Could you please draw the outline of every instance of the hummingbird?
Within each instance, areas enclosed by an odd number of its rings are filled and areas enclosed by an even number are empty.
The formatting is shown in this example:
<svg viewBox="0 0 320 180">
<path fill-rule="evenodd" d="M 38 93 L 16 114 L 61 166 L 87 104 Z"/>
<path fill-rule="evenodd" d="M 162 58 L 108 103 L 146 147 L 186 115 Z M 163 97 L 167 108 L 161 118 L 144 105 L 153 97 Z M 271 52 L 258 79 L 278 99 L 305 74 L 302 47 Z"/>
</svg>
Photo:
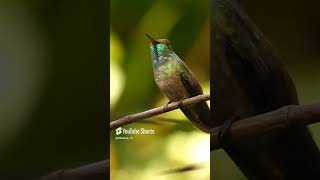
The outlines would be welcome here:
<svg viewBox="0 0 320 180">
<path fill-rule="evenodd" d="M 161 92 L 170 100 L 164 107 L 164 110 L 170 102 L 179 102 L 180 106 L 184 99 L 203 94 L 203 91 L 198 81 L 192 71 L 188 67 L 178 56 L 174 51 L 171 45 L 169 40 L 165 39 L 160 39 L 154 40 L 150 35 L 146 34 L 150 41 L 151 57 L 154 76 L 155 81 Z M 195 104 L 184 107 L 180 107 L 181 110 L 188 119 L 197 127 L 201 130 L 205 132 L 209 133 L 212 123 L 210 119 L 210 110 L 206 102 L 200 102 Z"/>
<path fill-rule="evenodd" d="M 295 86 L 290 76 L 280 58 L 274 50 L 269 42 L 260 31 L 241 7 L 237 0 L 212 0 L 211 45 L 212 43 L 211 58 L 212 56 L 211 67 L 212 72 L 211 81 L 211 94 L 215 94 L 215 100 L 213 104 L 211 117 L 214 122 L 214 126 L 223 126 L 226 122 L 238 120 L 270 111 L 289 105 L 295 105 L 299 103 Z M 227 142 L 224 148 L 226 152 L 247 177 L 249 179 L 257 180 L 300 179 L 313 179 L 312 177 L 320 177 L 320 157 L 319 150 L 311 134 L 306 126 L 292 126 L 284 131 L 255 141 Z M 227 138 L 232 140 L 232 133 L 229 138 Z"/>
</svg>

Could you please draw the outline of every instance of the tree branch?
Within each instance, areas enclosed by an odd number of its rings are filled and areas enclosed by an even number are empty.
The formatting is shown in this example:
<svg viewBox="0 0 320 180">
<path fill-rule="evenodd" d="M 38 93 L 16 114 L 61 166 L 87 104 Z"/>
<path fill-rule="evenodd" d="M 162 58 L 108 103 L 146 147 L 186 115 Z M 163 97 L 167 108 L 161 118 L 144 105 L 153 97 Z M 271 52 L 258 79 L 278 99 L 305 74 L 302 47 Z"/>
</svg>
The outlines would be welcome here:
<svg viewBox="0 0 320 180">
<path fill-rule="evenodd" d="M 102 180 L 107 179 L 109 176 L 109 160 L 105 160 L 101 161 L 86 165 L 77 168 L 71 169 L 64 169 L 53 172 L 46 176 L 40 178 L 39 180 L 89 180 L 87 179 Z"/>
<path fill-rule="evenodd" d="M 173 102 L 168 105 L 166 110 L 164 110 L 164 106 L 159 107 L 135 114 L 126 116 L 119 119 L 111 122 L 110 125 L 110 129 L 114 129 L 131 123 L 145 119 L 161 114 L 174 110 L 179 108 L 179 102 Z M 202 101 L 206 101 L 210 100 L 210 95 L 200 95 L 186 99 L 182 101 L 181 106 L 185 106 L 197 103 Z"/>
<path fill-rule="evenodd" d="M 313 104 L 290 106 L 283 107 L 279 109 L 266 113 L 244 119 L 233 123 L 230 132 L 231 137 L 230 141 L 234 142 L 243 141 L 249 141 L 253 139 L 257 139 L 262 136 L 267 136 L 274 135 L 278 132 L 288 129 L 292 127 L 302 126 L 312 124 L 320 121 L 320 103 L 313 103 Z M 211 142 L 210 147 L 211 151 L 222 148 L 224 142 L 219 142 L 218 138 L 216 138 L 221 127 L 217 127 L 211 130 Z"/>
</svg>

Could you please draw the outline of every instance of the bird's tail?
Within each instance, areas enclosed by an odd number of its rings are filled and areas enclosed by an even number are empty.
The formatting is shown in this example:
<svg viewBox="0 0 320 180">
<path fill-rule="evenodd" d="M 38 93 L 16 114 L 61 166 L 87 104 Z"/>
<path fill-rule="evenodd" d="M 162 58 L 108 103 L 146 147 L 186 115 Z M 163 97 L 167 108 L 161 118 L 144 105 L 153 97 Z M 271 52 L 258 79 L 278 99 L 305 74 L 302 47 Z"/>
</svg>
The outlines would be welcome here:
<svg viewBox="0 0 320 180">
<path fill-rule="evenodd" d="M 210 120 L 210 110 L 206 102 L 198 102 L 200 103 L 193 104 L 189 106 L 185 107 L 182 107 L 181 109 L 185 116 L 196 126 L 203 131 L 209 133 L 210 127 L 212 127 L 212 124 Z"/>
</svg>

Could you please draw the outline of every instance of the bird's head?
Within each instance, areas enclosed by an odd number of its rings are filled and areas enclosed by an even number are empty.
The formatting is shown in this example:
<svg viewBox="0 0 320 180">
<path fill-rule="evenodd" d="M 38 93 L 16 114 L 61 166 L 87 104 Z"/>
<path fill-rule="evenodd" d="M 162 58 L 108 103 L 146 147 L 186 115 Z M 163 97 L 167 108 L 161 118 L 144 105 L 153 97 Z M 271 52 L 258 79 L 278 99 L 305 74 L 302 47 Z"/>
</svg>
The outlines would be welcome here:
<svg viewBox="0 0 320 180">
<path fill-rule="evenodd" d="M 170 56 L 170 54 L 174 53 L 174 52 L 171 45 L 169 40 L 165 39 L 153 39 L 150 35 L 146 34 L 150 41 L 150 45 L 152 58 L 153 64 L 165 63 L 165 60 L 171 59 L 166 57 Z"/>
</svg>

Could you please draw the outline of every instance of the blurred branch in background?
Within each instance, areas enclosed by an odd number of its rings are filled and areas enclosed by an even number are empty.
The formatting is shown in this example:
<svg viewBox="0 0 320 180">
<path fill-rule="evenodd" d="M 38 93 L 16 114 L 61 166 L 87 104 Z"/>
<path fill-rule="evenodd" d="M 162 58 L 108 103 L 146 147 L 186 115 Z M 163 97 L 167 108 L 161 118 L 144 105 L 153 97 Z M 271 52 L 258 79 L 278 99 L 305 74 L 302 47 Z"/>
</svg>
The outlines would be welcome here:
<svg viewBox="0 0 320 180">
<path fill-rule="evenodd" d="M 40 178 L 39 180 L 68 180 L 72 179 L 77 180 L 89 180 L 87 179 L 101 180 L 106 179 L 109 175 L 109 160 L 105 160 L 82 166 L 77 168 L 64 170 L 64 169 L 53 172 L 46 176 Z"/>
<path fill-rule="evenodd" d="M 274 135 L 284 130 L 288 130 L 292 127 L 297 126 L 313 124 L 313 123 L 320 122 L 320 102 L 311 104 L 303 105 L 296 105 L 286 106 L 270 112 L 251 117 L 235 122 L 232 126 L 230 132 L 230 141 L 237 142 L 245 140 L 245 141 L 249 141 L 254 138 L 257 139 L 263 136 L 264 137 Z M 212 151 L 220 148 L 227 143 L 223 142 L 219 142 L 219 138 L 216 138 L 221 128 L 222 127 L 216 127 L 211 132 L 211 137 L 210 150 Z"/>
<path fill-rule="evenodd" d="M 110 123 L 110 129 L 114 129 L 137 121 L 142 120 L 161 114 L 177 109 L 180 107 L 180 102 L 171 102 L 173 103 L 168 104 L 166 108 L 163 108 L 167 105 L 164 105 L 164 106 L 152 109 L 142 112 L 131 115 L 129 115 L 114 121 Z M 202 101 L 206 101 L 210 100 L 210 95 L 200 95 L 186 99 L 181 102 L 181 106 L 185 106 L 197 103 Z"/>
<path fill-rule="evenodd" d="M 197 163 L 199 164 L 189 164 L 182 167 L 174 168 L 172 168 L 168 170 L 161 172 L 160 175 L 165 175 L 177 173 L 182 173 L 192 171 L 203 168 L 203 164 Z"/>
</svg>

